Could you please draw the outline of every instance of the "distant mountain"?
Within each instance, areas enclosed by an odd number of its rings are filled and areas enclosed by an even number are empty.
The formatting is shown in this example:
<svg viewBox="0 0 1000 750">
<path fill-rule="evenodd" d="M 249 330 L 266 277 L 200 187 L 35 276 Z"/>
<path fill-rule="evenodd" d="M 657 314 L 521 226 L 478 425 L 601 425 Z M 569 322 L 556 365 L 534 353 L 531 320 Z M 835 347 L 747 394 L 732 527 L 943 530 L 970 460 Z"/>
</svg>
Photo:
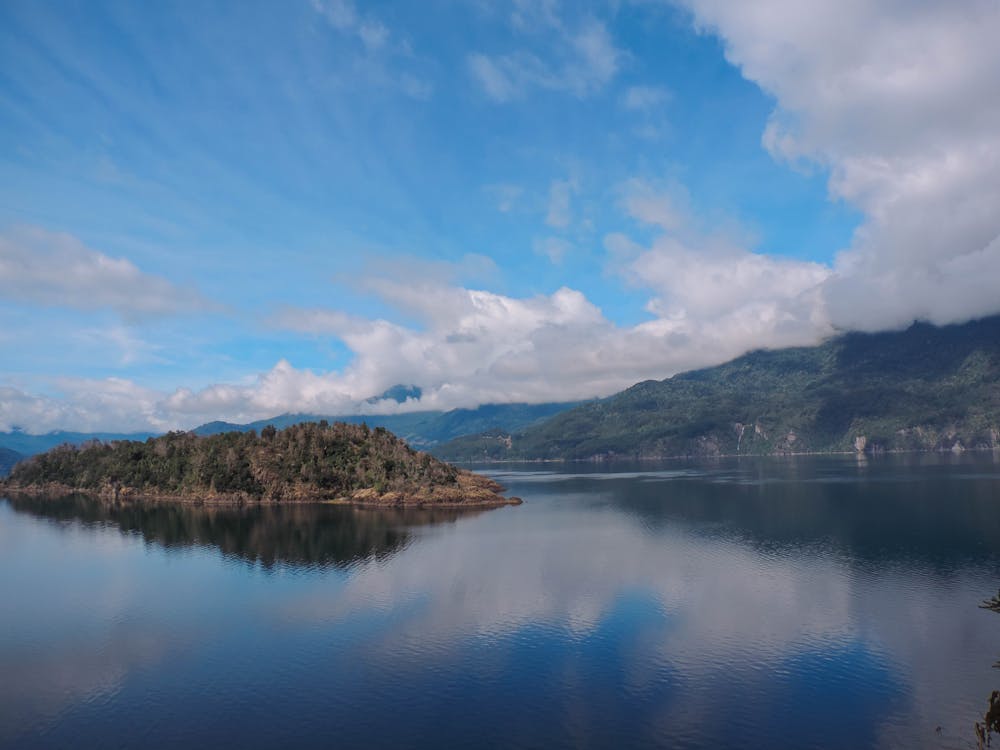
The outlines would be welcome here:
<svg viewBox="0 0 1000 750">
<path fill-rule="evenodd" d="M 55 431 L 35 436 L 16 429 L 9 432 L 0 432 L 0 448 L 5 448 L 26 456 L 38 454 L 62 444 L 80 445 L 90 440 L 97 439 L 105 442 L 115 440 L 144 440 L 155 435 L 155 433 L 111 433 L 103 432 L 81 433 L 77 432 Z"/>
<path fill-rule="evenodd" d="M 203 424 L 191 431 L 198 435 L 205 436 L 229 432 L 259 431 L 269 425 L 279 429 L 306 422 L 328 421 L 361 424 L 389 429 L 415 447 L 424 449 L 460 436 L 495 429 L 510 431 L 520 430 L 581 403 L 580 402 L 536 404 L 500 404 L 484 405 L 474 409 L 457 409 L 446 412 L 429 411 L 390 415 L 346 415 L 286 414 L 246 424 L 215 421 Z M 87 433 L 56 431 L 34 436 L 17 429 L 10 432 L 0 432 L 0 446 L 26 456 L 42 453 L 62 444 L 79 445 L 94 439 L 104 441 L 123 440 L 144 441 L 157 433 Z M 412 386 L 397 386 L 386 391 L 385 398 L 401 397 L 405 391 L 411 397 L 420 390 Z"/>
<path fill-rule="evenodd" d="M 1000 447 L 1000 315 L 964 324 L 941 327 L 918 323 L 904 331 L 870 334 L 848 333 L 815 347 L 752 352 L 720 366 L 680 374 L 666 380 L 642 382 L 614 396 L 578 406 L 524 430 L 494 429 L 436 446 L 435 455 L 450 460 L 684 456 L 844 451 L 931 450 Z"/>
<path fill-rule="evenodd" d="M 385 427 L 415 447 L 424 449 L 460 436 L 495 429 L 510 431 L 522 430 L 540 421 L 578 405 L 581 402 L 537 404 L 490 404 L 471 409 L 457 409 L 445 412 L 430 411 L 388 415 L 339 415 L 287 414 L 242 425 L 225 422 L 211 422 L 195 428 L 192 432 L 203 436 L 233 431 L 259 431 L 269 425 L 281 429 L 296 424 L 323 420 L 353 424 L 365 423 L 371 427 Z"/>
<path fill-rule="evenodd" d="M 15 464 L 24 458 L 22 454 L 9 449 L 0 447 L 0 477 L 6 476 Z"/>
<path fill-rule="evenodd" d="M 419 386 L 398 384 L 386 390 L 380 395 L 367 399 L 367 403 L 376 403 L 381 400 L 391 400 L 399 403 L 403 403 L 409 399 L 419 400 L 422 395 L 422 390 Z"/>
</svg>

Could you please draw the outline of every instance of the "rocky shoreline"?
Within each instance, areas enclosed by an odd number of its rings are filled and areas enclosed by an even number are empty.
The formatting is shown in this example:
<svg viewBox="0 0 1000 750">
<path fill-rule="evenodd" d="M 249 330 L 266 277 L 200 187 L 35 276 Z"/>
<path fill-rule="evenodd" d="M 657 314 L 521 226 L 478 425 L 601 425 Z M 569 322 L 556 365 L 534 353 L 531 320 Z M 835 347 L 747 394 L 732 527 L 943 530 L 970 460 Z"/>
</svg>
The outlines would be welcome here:
<svg viewBox="0 0 1000 750">
<path fill-rule="evenodd" d="M 419 487 L 412 491 L 397 491 L 379 492 L 374 488 L 359 489 L 347 494 L 333 494 L 305 486 L 290 487 L 280 493 L 267 496 L 257 496 L 242 492 L 221 493 L 205 492 L 179 494 L 158 492 L 154 490 L 107 484 L 99 489 L 75 487 L 67 484 L 53 482 L 23 485 L 7 480 L 0 481 L 0 493 L 37 498 L 83 495 L 109 502 L 165 502 L 186 504 L 227 506 L 326 503 L 350 505 L 360 507 L 393 508 L 397 507 L 416 508 L 482 509 L 522 504 L 521 497 L 503 497 L 504 487 L 494 480 L 463 470 L 458 476 L 457 486 Z"/>
</svg>

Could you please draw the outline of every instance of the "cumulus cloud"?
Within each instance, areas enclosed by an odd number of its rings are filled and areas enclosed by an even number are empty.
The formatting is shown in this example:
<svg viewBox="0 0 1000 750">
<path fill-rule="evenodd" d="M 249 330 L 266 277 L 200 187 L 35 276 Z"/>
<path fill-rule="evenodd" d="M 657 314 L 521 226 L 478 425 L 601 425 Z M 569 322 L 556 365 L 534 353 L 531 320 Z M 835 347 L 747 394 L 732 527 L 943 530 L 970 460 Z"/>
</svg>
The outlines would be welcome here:
<svg viewBox="0 0 1000 750">
<path fill-rule="evenodd" d="M 621 208 L 638 223 L 656 228 L 657 234 L 647 246 L 619 232 L 605 237 L 610 269 L 636 287 L 652 294 L 645 307 L 655 318 L 636 327 L 646 335 L 659 337 L 663 343 L 660 350 L 664 376 L 689 367 L 713 364 L 753 348 L 812 344 L 833 332 L 822 291 L 833 271 L 821 264 L 751 251 L 740 236 L 707 227 L 689 208 L 686 192 L 677 184 L 657 185 L 633 178 L 619 188 Z"/>
<path fill-rule="evenodd" d="M 37 228 L 21 228 L 0 234 L 0 295 L 7 299 L 44 306 L 53 306 L 85 311 L 110 309 L 127 318 L 173 314 L 209 309 L 213 306 L 195 291 L 176 286 L 164 278 L 143 272 L 127 259 L 111 257 L 90 248 L 68 234 L 56 233 Z"/>
<path fill-rule="evenodd" d="M 777 105 L 762 141 L 776 158 L 817 163 L 831 172 L 829 187 L 832 196 L 857 206 L 867 217 L 851 245 L 838 257 L 824 291 L 832 321 L 839 327 L 867 329 L 901 326 L 918 317 L 942 324 L 1000 311 L 1000 211 L 1000 113 L 1000 45 L 1000 6 L 988 0 L 965 0 L 949 3 L 870 3 L 829 0 L 806 4 L 783 0 L 739 4 L 716 0 L 683 0 L 701 29 L 721 36 L 729 60 L 776 99 Z"/>
<path fill-rule="evenodd" d="M 291 411 L 324 414 L 377 413 L 477 406 L 483 403 L 560 401 L 607 395 L 644 379 L 655 379 L 736 356 L 750 347 L 802 343 L 823 330 L 822 308 L 813 290 L 830 271 L 814 264 L 772 258 L 747 251 L 729 237 L 704 232 L 684 205 L 682 191 L 658 193 L 655 186 L 633 180 L 621 188 L 621 206 L 635 221 L 659 227 L 659 234 L 646 246 L 617 234 L 605 239 L 614 257 L 613 271 L 649 296 L 651 319 L 633 326 L 617 326 L 581 292 L 564 286 L 551 293 L 518 298 L 468 286 L 470 280 L 496 275 L 492 260 L 472 254 L 455 263 L 413 261 L 371 262 L 364 277 L 352 279 L 352 286 L 402 313 L 407 323 L 382 318 L 373 320 L 328 308 L 284 307 L 272 316 L 269 323 L 278 330 L 341 340 L 354 355 L 349 365 L 335 372 L 314 372 L 285 361 L 243 383 L 220 383 L 199 389 L 180 388 L 170 393 L 150 390 L 123 379 L 59 381 L 48 396 L 34 396 L 10 387 L 0 394 L 0 428 L 19 425 L 35 432 L 58 428 L 84 430 L 188 429 L 215 418 L 242 423 Z M 368 398 L 397 383 L 414 383 L 423 389 L 421 400 L 367 402 Z M 559 256 L 566 249 L 556 241 L 540 248 Z"/>
<path fill-rule="evenodd" d="M 617 326 L 579 291 L 564 287 L 550 294 L 516 297 L 457 285 L 444 278 L 424 277 L 399 271 L 369 278 L 357 285 L 411 317 L 411 326 L 384 319 L 371 320 L 332 309 L 285 307 L 269 322 L 278 329 L 342 340 L 355 356 L 342 371 L 321 373 L 298 369 L 285 360 L 247 384 L 217 384 L 200 390 L 181 389 L 158 398 L 153 410 L 160 419 L 185 428 L 210 419 L 248 421 L 290 411 L 329 414 L 378 413 L 477 406 L 483 403 L 570 400 L 609 394 L 645 379 L 659 379 L 674 373 L 738 355 L 749 347 L 798 344 L 814 339 L 826 324 L 814 290 L 830 271 L 816 264 L 779 260 L 752 253 L 723 239 L 691 233 L 685 238 L 665 233 L 646 248 L 626 240 L 618 256 L 618 274 L 652 294 L 648 307 L 653 319 L 631 326 Z M 421 400 L 366 402 L 367 398 L 404 381 L 422 386 Z"/>
<path fill-rule="evenodd" d="M 560 22 L 550 21 L 539 54 L 524 48 L 502 54 L 472 53 L 468 58 L 469 71 L 489 97 L 499 102 L 506 102 L 522 96 L 531 89 L 539 89 L 565 92 L 582 99 L 605 88 L 614 78 L 620 68 L 623 52 L 617 48 L 605 25 L 591 17 L 571 31 Z"/>
<path fill-rule="evenodd" d="M 191 426 L 207 419 L 243 421 L 287 411 L 334 412 L 472 406 L 485 402 L 562 400 L 609 394 L 635 382 L 721 361 L 754 347 L 812 343 L 840 328 L 878 329 L 905 325 L 917 317 L 943 324 L 1000 311 L 1000 75 L 1000 5 L 970 0 L 944 4 L 769 0 L 756 3 L 683 0 L 698 27 L 723 39 L 728 59 L 777 102 L 761 142 L 777 158 L 827 169 L 831 196 L 857 207 L 865 218 L 849 246 L 829 265 L 759 253 L 745 240 L 703 225 L 693 214 L 683 187 L 632 180 L 618 188 L 619 207 L 643 228 L 641 241 L 621 232 L 605 236 L 609 270 L 648 296 L 649 320 L 629 327 L 615 324 L 581 292 L 567 287 L 527 298 L 486 291 L 488 284 L 456 279 L 449 271 L 394 274 L 375 269 L 355 285 L 414 318 L 414 324 L 354 317 L 335 310 L 285 308 L 271 322 L 283 330 L 342 339 L 355 357 L 341 372 L 315 373 L 282 361 L 252 381 L 158 394 L 123 381 L 90 382 L 83 389 L 64 383 L 58 397 L 31 396 L 9 388 L 0 393 L 2 419 L 35 427 L 96 425 L 95 403 L 105 410 L 99 423 Z M 86 309 L 111 308 L 123 315 L 161 314 L 202 304 L 198 296 L 63 236 L 33 231 L 0 237 L 0 293 L 13 300 Z M 488 96 L 503 102 L 539 89 L 585 96 L 604 89 L 617 74 L 623 57 L 601 22 L 563 23 L 554 4 L 516 3 L 511 20 L 520 48 L 501 55 L 473 54 L 467 62 Z M 566 180 L 551 184 L 545 221 L 559 231 L 571 224 L 575 186 Z M 421 403 L 364 405 L 363 400 L 397 383 L 416 383 L 425 391 Z M 359 34 L 363 19 L 349 2 L 319 3 L 333 27 Z M 622 105 L 637 111 L 664 101 L 660 93 L 638 87 L 624 93 Z M 520 193 L 500 188 L 497 205 L 508 211 Z M 555 259 L 566 247 L 542 242 L 537 248 Z"/>
<path fill-rule="evenodd" d="M 54 430 L 102 431 L 107 430 L 138 431 L 166 429 L 174 425 L 157 410 L 157 404 L 163 395 L 124 379 L 110 378 L 101 380 L 69 378 L 61 378 L 54 383 L 53 392 L 45 395 L 33 394 L 12 386 L 0 386 L 0 431 L 8 431 L 16 427 L 38 434 Z"/>
<path fill-rule="evenodd" d="M 0 389 L 0 430 L 17 425 L 36 433 L 57 428 L 83 430 L 187 429 L 214 419 L 244 422 L 294 411 L 326 414 L 377 413 L 475 406 L 481 403 L 580 399 L 610 393 L 643 379 L 654 378 L 741 350 L 748 338 L 735 335 L 728 339 L 710 328 L 694 329 L 688 320 L 654 321 L 626 328 L 615 325 L 579 291 L 563 287 L 548 295 L 519 298 L 442 283 L 386 278 L 367 282 L 370 290 L 417 318 L 413 327 L 382 319 L 369 320 L 333 310 L 288 308 L 275 315 L 272 324 L 283 330 L 340 338 L 354 354 L 353 362 L 341 371 L 320 373 L 297 368 L 284 360 L 247 383 L 222 383 L 199 389 L 180 388 L 171 393 L 153 391 L 123 379 L 59 381 L 50 395 L 38 396 L 13 388 Z M 401 382 L 416 383 L 424 389 L 421 401 L 368 403 L 363 400 Z"/>
</svg>

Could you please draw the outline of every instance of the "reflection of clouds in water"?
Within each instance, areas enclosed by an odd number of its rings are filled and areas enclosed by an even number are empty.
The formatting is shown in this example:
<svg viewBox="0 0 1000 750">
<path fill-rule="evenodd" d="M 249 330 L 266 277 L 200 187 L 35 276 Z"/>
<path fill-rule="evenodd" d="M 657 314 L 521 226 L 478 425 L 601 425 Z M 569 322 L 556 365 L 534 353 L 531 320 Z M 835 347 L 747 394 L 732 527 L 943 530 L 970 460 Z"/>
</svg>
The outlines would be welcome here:
<svg viewBox="0 0 1000 750">
<path fill-rule="evenodd" d="M 359 568 L 335 602 L 319 598 L 298 602 L 299 613 L 307 617 L 340 619 L 365 608 L 390 609 L 395 603 L 419 597 L 431 601 L 406 633 L 489 633 L 517 628 L 540 621 L 555 623 L 577 635 L 594 629 L 622 590 L 635 589 L 651 592 L 665 609 L 709 635 L 721 628 L 720 647 L 739 654 L 740 640 L 726 637 L 734 612 L 741 612 L 739 630 L 758 647 L 771 641 L 784 645 L 791 634 L 825 633 L 846 628 L 849 588 L 843 576 L 829 576 L 829 560 L 797 556 L 795 560 L 766 555 L 731 540 L 708 540 L 668 529 L 655 536 L 640 532 L 626 516 L 607 512 L 565 518 L 571 525 L 553 528 L 559 517 L 552 515 L 544 528 L 533 528 L 538 519 L 510 517 L 502 530 L 494 523 L 471 522 L 459 530 L 441 530 L 401 553 L 398 561 Z M 798 617 L 786 617 L 792 607 Z"/>
<path fill-rule="evenodd" d="M 62 643 L 58 647 L 41 652 L 33 650 L 12 657 L 2 656 L 4 676 L 0 683 L 0 741 L 10 740 L 22 734 L 39 734 L 64 711 L 80 704 L 92 704 L 107 700 L 117 692 L 127 677 L 135 670 L 153 665 L 163 660 L 169 648 L 167 633 L 124 627 L 107 632 L 102 638 L 81 643 Z"/>
<path fill-rule="evenodd" d="M 759 548 L 732 538 L 698 536 L 671 525 L 654 534 L 638 530 L 630 518 L 611 511 L 574 514 L 515 511 L 434 532 L 387 563 L 359 567 L 335 600 L 307 596 L 288 603 L 283 615 L 308 620 L 342 621 L 374 611 L 390 613 L 402 603 L 422 603 L 410 609 L 404 626 L 381 632 L 369 644 L 372 660 L 383 654 L 407 654 L 416 668 L 470 638 L 493 644 L 525 629 L 545 627 L 571 642 L 588 638 L 603 625 L 625 592 L 642 592 L 671 622 L 642 644 L 642 658 L 633 660 L 628 683 L 643 684 L 664 665 L 699 684 L 719 685 L 738 679 L 746 689 L 781 678 L 776 673 L 796 654 L 831 654 L 828 666 L 835 673 L 837 654 L 862 649 L 868 669 L 881 669 L 907 685 L 911 719 L 918 716 L 916 727 L 890 722 L 882 729 L 894 742 L 941 723 L 962 737 L 965 717 L 972 718 L 990 689 L 989 656 L 1000 650 L 996 633 L 976 622 L 983 614 L 975 605 L 994 583 L 985 571 L 964 571 L 961 576 L 943 577 L 931 571 L 891 565 L 875 574 L 826 549 Z M 717 694 L 686 690 L 663 717 L 672 727 L 719 707 Z M 961 675 L 968 675 L 968 688 L 955 690 Z"/>
<path fill-rule="evenodd" d="M 113 695 L 132 670 L 159 662 L 168 649 L 169 635 L 150 621 L 137 626 L 128 615 L 141 584 L 138 575 L 127 566 L 140 542 L 117 533 L 99 532 L 68 524 L 58 528 L 12 522 L 6 507 L 0 520 L 0 546 L 6 559 L 34 566 L 33 575 L 24 575 L 8 564 L 0 568 L 0 588 L 15 605 L 5 608 L 3 638 L 0 642 L 0 661 L 3 677 L 0 681 L 0 740 L 9 740 L 23 733 L 38 732 L 62 712 L 78 704 L 99 702 Z M 99 586 L 92 586 L 94 569 L 100 572 Z M 74 618 L 65 618 L 66 610 L 73 610 Z"/>
<path fill-rule="evenodd" d="M 46 729 L 74 711 L 102 710 L 115 701 L 126 682 L 140 670 L 162 667 L 171 657 L 189 652 L 225 623 L 210 618 L 232 598 L 217 585 L 229 575 L 225 567 L 199 568 L 196 554 L 150 547 L 138 533 L 122 534 L 117 527 L 70 522 L 40 523 L 35 518 L 14 512 L 9 504 L 0 503 L 0 588 L 7 602 L 17 603 L 3 608 L 0 644 L 0 745 L 19 737 L 43 736 Z M 191 607 L 198 607 L 206 622 L 188 618 Z M 191 574 L 195 569 L 209 573 L 197 578 Z"/>
<path fill-rule="evenodd" d="M 524 486 L 527 504 L 435 524 L 398 519 L 410 544 L 334 571 L 282 563 L 267 572 L 220 560 L 217 551 L 160 546 L 159 539 L 178 541 L 177 533 L 120 534 L 116 529 L 47 522 L 0 504 L 0 589 L 22 604 L 0 642 L 0 670 L 21 693 L 0 692 L 0 743 L 16 725 L 45 723 L 66 734 L 94 715 L 110 720 L 145 706 L 144 685 L 163 687 L 168 708 L 193 694 L 206 701 L 201 727 L 241 714 L 245 702 L 286 700 L 283 716 L 312 732 L 334 725 L 359 743 L 385 716 L 379 705 L 395 705 L 401 726 L 432 731 L 447 713 L 448 737 L 477 737 L 484 726 L 505 740 L 573 737 L 579 745 L 613 744 L 615 735 L 664 744 L 733 745 L 722 711 L 731 711 L 746 746 L 775 747 L 775 737 L 804 740 L 823 730 L 861 746 L 939 746 L 933 727 L 941 723 L 946 744 L 962 747 L 989 691 L 1000 682 L 990 665 L 1000 653 L 1000 624 L 975 604 L 996 589 L 994 484 L 962 485 L 961 494 L 941 496 L 942 485 L 869 496 L 829 486 L 746 488 L 644 475 L 642 480 L 582 473 L 569 482 Z M 354 540 L 334 539 L 331 514 L 302 520 L 313 558 L 327 556 L 333 543 L 352 549 L 385 523 L 347 523 L 337 527 Z M 262 537 L 248 549 L 270 549 L 300 524 L 254 524 Z M 3 558 L 43 567 L 24 576 L 2 565 Z M 215 535 L 233 530 L 216 515 L 210 529 Z M 512 712 L 525 734 L 507 732 Z M 170 730 L 171 716 L 161 713 L 159 726 Z M 190 663 L 177 664 L 184 651 L 195 652 Z M 12 716 L 32 710 L 33 718 L 18 722 Z"/>
</svg>

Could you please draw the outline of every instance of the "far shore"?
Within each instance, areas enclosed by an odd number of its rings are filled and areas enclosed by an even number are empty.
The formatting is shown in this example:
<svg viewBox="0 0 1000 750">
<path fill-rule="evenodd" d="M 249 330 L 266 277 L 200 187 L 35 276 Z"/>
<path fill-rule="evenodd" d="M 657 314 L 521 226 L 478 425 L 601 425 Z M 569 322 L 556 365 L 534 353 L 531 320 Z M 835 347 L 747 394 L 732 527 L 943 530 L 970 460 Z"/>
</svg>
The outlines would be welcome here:
<svg viewBox="0 0 1000 750">
<path fill-rule="evenodd" d="M 793 451 L 769 453 L 728 453 L 706 454 L 656 455 L 599 454 L 588 457 L 574 458 L 490 458 L 486 457 L 474 459 L 443 459 L 456 466 L 522 464 L 602 463 L 701 460 L 709 460 L 735 458 L 791 458 L 803 456 L 853 456 L 859 459 L 866 459 L 892 455 L 947 455 L 982 454 L 991 453 L 1000 455 L 1000 445 L 991 447 L 985 446 L 963 447 L 957 450 L 953 448 L 925 449 L 897 449 L 866 451 L 847 450 L 839 451 Z"/>
</svg>

